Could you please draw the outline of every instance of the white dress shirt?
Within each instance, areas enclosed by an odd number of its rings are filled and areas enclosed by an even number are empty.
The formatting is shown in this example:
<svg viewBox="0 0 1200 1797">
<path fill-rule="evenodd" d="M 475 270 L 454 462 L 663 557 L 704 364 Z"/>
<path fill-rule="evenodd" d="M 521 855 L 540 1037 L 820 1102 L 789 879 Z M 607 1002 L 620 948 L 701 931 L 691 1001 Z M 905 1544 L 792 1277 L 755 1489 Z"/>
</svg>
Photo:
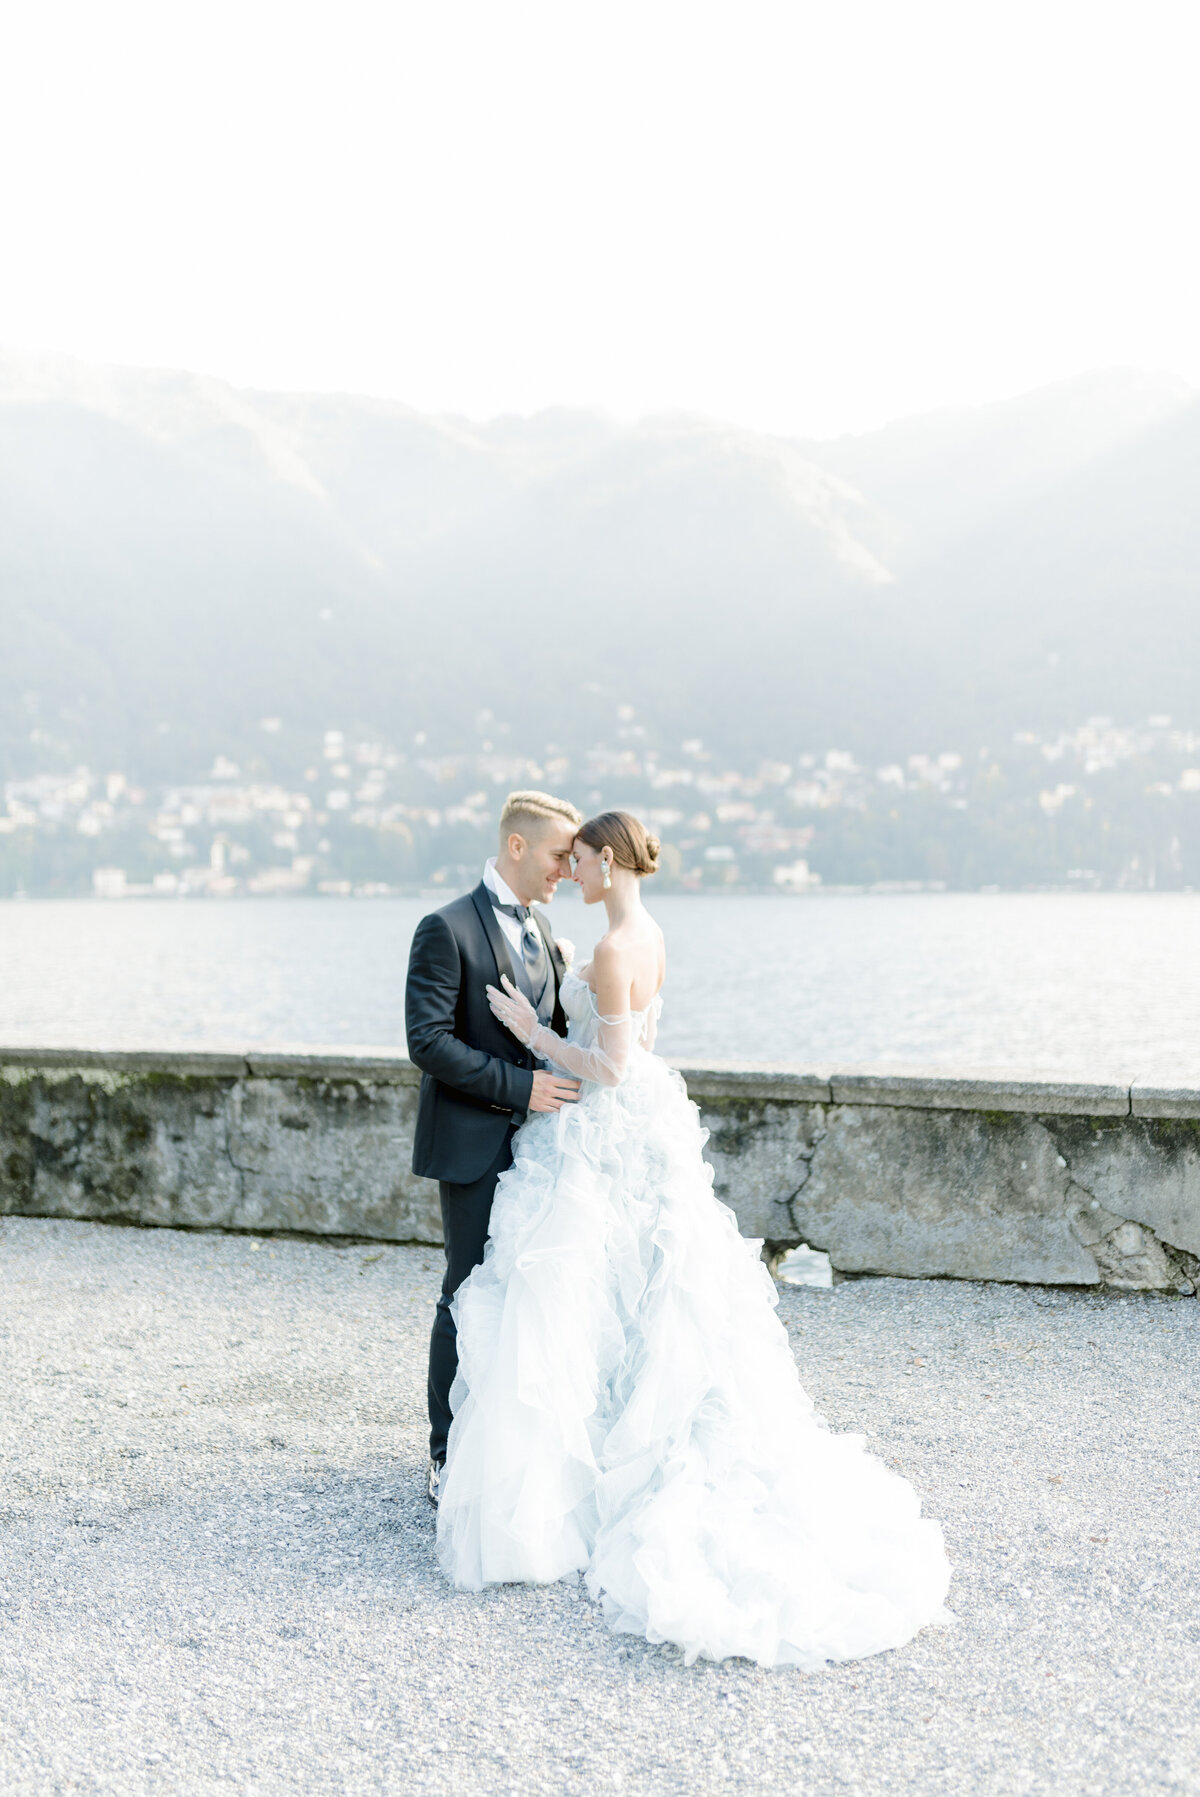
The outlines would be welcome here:
<svg viewBox="0 0 1200 1797">
<path fill-rule="evenodd" d="M 491 856 L 486 862 L 483 874 L 483 884 L 506 905 L 523 905 L 521 901 L 496 870 L 496 858 Z M 519 919 L 501 911 L 496 911 L 496 918 L 514 957 L 514 967 L 522 964 L 523 958 L 521 940 L 523 927 Z M 538 1068 L 547 1068 L 552 1064 L 540 1056 L 534 1056 Z"/>
<path fill-rule="evenodd" d="M 496 870 L 496 857 L 491 857 L 486 862 L 483 874 L 483 882 L 499 899 L 503 905 L 524 905 Z M 519 919 L 504 912 L 496 912 L 498 923 L 518 963 L 522 961 L 521 939 L 523 927 Z"/>
</svg>

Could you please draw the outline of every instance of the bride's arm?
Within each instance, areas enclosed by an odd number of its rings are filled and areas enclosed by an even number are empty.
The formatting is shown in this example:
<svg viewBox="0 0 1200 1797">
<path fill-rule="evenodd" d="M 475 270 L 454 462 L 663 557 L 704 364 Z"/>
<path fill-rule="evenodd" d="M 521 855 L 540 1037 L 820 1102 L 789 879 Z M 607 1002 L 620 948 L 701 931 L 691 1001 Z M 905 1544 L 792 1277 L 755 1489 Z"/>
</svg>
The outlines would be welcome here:
<svg viewBox="0 0 1200 1797">
<path fill-rule="evenodd" d="M 531 1003 L 504 977 L 502 992 L 491 986 L 487 990 L 492 1010 L 499 1020 L 537 1055 L 578 1078 L 615 1087 L 624 1076 L 628 1064 L 632 1035 L 632 1018 L 630 1010 L 631 976 L 618 953 L 602 943 L 598 946 L 592 966 L 596 982 L 598 1028 L 596 1041 L 588 1047 L 569 1043 L 539 1022 Z"/>
</svg>

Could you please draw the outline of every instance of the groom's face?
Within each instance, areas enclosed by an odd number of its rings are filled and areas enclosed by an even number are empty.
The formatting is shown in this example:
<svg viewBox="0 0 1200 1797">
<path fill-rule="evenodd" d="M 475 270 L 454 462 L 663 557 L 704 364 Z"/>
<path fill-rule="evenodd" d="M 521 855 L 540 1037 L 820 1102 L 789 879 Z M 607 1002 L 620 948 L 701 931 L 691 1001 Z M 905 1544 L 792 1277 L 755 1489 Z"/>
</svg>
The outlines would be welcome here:
<svg viewBox="0 0 1200 1797">
<path fill-rule="evenodd" d="M 566 821 L 545 820 L 540 831 L 525 839 L 517 862 L 523 889 L 519 895 L 525 903 L 546 902 L 552 899 L 560 881 L 571 876 L 571 855 L 574 839 L 574 827 Z"/>
</svg>

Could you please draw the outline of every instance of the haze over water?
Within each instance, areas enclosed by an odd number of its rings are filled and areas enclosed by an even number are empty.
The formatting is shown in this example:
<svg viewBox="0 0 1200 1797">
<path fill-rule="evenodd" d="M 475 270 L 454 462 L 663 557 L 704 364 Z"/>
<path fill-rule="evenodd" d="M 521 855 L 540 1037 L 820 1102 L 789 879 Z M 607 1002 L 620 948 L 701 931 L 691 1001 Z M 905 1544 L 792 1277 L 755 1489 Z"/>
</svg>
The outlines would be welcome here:
<svg viewBox="0 0 1200 1797">
<path fill-rule="evenodd" d="M 1101 1079 L 1190 1074 L 1200 1068 L 1200 894 L 976 894 L 773 897 L 664 896 L 647 901 L 667 933 L 669 961 L 659 1048 L 677 1059 L 843 1064 L 901 1062 L 961 1071 L 984 1067 Z M 403 1046 L 403 993 L 411 932 L 433 900 L 400 899 L 369 902 L 259 901 L 0 904 L 0 1044 L 90 1047 L 325 1045 Z M 550 920 L 585 959 L 604 924 L 600 908 L 584 909 L 573 889 L 554 901 Z"/>
</svg>

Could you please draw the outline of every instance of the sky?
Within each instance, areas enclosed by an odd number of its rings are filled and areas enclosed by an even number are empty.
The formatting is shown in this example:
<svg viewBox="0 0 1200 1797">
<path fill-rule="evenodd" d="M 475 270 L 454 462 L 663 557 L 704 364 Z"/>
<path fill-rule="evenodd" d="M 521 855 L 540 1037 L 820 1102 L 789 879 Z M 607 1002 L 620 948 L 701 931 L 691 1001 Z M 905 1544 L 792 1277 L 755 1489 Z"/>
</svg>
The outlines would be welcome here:
<svg viewBox="0 0 1200 1797">
<path fill-rule="evenodd" d="M 835 435 L 934 407 L 996 399 L 1092 368 L 1131 364 L 1200 382 L 1200 256 L 1194 225 L 1200 122 L 1194 87 L 1195 4 L 1161 0 L 634 0 L 420 0 L 234 0 L 44 0 L 9 11 L 0 79 L 0 343 L 9 349 L 196 370 L 248 386 L 357 391 L 478 418 L 557 405 L 596 406 L 622 418 L 681 408 L 788 435 Z"/>
</svg>

